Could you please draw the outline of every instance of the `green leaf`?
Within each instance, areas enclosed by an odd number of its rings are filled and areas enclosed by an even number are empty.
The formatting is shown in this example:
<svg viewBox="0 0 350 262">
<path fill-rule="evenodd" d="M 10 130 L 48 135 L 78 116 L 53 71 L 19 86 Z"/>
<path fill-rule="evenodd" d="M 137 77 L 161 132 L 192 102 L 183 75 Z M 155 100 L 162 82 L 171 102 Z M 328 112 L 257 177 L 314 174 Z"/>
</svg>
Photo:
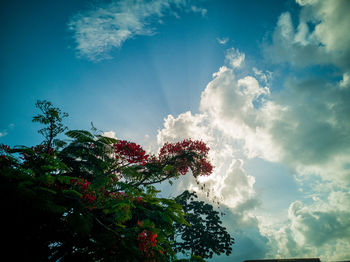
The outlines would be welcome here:
<svg viewBox="0 0 350 262">
<path fill-rule="evenodd" d="M 141 175 L 137 170 L 137 168 L 133 167 L 125 167 L 127 168 L 123 168 L 121 171 L 125 177 L 132 178 L 136 178 L 141 176 Z"/>
<path fill-rule="evenodd" d="M 38 190 L 43 192 L 46 193 L 53 194 L 53 195 L 57 194 L 57 192 L 51 189 L 43 187 L 39 187 Z"/>
<path fill-rule="evenodd" d="M 171 165 L 166 165 L 163 169 L 164 172 L 170 172 L 174 170 L 174 167 Z"/>
<path fill-rule="evenodd" d="M 118 140 L 117 139 L 103 136 L 98 135 L 95 137 L 97 137 L 99 142 L 101 142 L 105 144 L 113 144 L 118 142 Z"/>
<path fill-rule="evenodd" d="M 64 133 L 69 137 L 78 140 L 80 142 L 94 142 L 94 135 L 89 132 L 85 130 L 71 130 Z"/>
<path fill-rule="evenodd" d="M 79 199 L 83 196 L 82 195 L 81 193 L 76 191 L 77 190 L 73 190 L 69 189 L 70 190 L 63 190 L 62 193 L 66 196 L 70 198 L 75 198 Z"/>
<path fill-rule="evenodd" d="M 63 184 L 71 184 L 71 180 L 74 179 L 76 179 L 76 177 L 66 176 L 57 176 L 55 177 L 57 181 Z"/>
<path fill-rule="evenodd" d="M 71 214 L 70 213 L 67 217 L 67 220 L 68 222 L 71 226 L 74 231 L 80 234 L 84 235 L 88 235 L 90 232 L 92 228 L 92 220 L 91 216 L 85 215 L 76 212 Z"/>
</svg>

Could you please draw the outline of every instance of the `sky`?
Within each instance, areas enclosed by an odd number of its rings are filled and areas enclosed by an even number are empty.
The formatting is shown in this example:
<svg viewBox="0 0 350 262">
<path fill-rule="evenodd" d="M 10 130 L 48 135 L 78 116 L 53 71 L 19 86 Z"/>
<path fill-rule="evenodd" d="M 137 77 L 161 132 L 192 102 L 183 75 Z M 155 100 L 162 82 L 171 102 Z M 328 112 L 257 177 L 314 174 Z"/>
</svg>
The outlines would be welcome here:
<svg viewBox="0 0 350 262">
<path fill-rule="evenodd" d="M 236 241 L 231 256 L 214 257 L 212 261 L 240 261 L 248 259 L 310 257 L 319 257 L 323 261 L 350 260 L 350 15 L 350 1 L 292 0 L 285 1 L 165 0 L 141 1 L 136 0 L 24 1 L 15 0 L 3 2 L 0 11 L 0 53 L 0 143 L 11 145 L 32 145 L 40 142 L 39 125 L 30 121 L 37 112 L 34 106 L 37 99 L 47 99 L 70 115 L 64 122 L 71 129 L 89 129 L 92 123 L 107 135 L 140 143 L 145 149 L 155 152 L 164 143 L 189 138 L 204 140 L 210 147 L 210 158 L 215 167 L 213 174 L 201 180 L 210 191 L 209 201 L 220 200 L 220 208 L 225 214 L 223 222 Z M 171 197 L 186 189 L 199 190 L 196 183 L 189 175 L 171 186 L 160 185 Z"/>
</svg>

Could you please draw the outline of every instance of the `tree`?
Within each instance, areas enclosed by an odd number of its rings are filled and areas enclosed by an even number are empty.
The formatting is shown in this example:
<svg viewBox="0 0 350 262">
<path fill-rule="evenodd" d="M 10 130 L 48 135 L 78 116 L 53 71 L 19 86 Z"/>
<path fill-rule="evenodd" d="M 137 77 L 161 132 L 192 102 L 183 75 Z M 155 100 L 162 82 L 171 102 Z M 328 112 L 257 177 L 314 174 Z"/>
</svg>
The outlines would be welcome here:
<svg viewBox="0 0 350 262">
<path fill-rule="evenodd" d="M 67 129 L 62 123 L 63 118 L 68 117 L 68 113 L 62 113 L 60 109 L 53 107 L 52 103 L 48 101 L 44 100 L 38 100 L 35 105 L 41 112 L 41 114 L 34 116 L 32 120 L 34 122 L 38 122 L 48 126 L 39 130 L 38 132 L 43 135 L 45 139 L 42 144 L 46 146 L 46 150 L 48 150 L 52 147 L 59 147 L 64 145 L 64 141 L 54 138 Z"/>
<path fill-rule="evenodd" d="M 2 225 L 8 229 L 2 236 L 8 241 L 2 246 L 4 258 L 7 254 L 12 260 L 51 261 L 176 261 L 176 252 L 174 238 L 176 231 L 175 225 L 187 224 L 183 207 L 176 200 L 159 197 L 155 185 L 164 181 L 171 181 L 187 174 L 190 169 L 194 177 L 211 174 L 212 167 L 207 158 L 209 148 L 201 141 L 186 140 L 172 144 L 165 144 L 158 155 L 149 155 L 138 145 L 132 142 L 105 137 L 98 133 L 95 128 L 91 132 L 84 130 L 70 130 L 65 133 L 69 139 L 68 143 L 56 139 L 58 135 L 66 130 L 61 121 L 66 115 L 46 101 L 39 101 L 36 105 L 41 113 L 33 118 L 33 122 L 38 122 L 46 126 L 38 131 L 45 137 L 43 143 L 34 147 L 16 146 L 12 148 L 1 144 L 0 153 L 0 198 L 2 210 Z"/>
<path fill-rule="evenodd" d="M 219 216 L 219 212 L 215 211 L 211 205 L 202 201 L 196 201 L 197 195 L 193 192 L 185 191 L 175 199 L 177 203 L 181 205 L 185 214 L 184 217 L 187 222 L 190 226 L 186 224 L 176 224 L 175 246 L 177 251 L 184 253 L 190 251 L 191 258 L 193 255 L 211 259 L 214 253 L 218 255 L 225 252 L 228 256 L 232 251 L 231 245 L 234 244 L 234 240 L 227 231 L 225 227 L 221 226 L 221 221 Z"/>
</svg>

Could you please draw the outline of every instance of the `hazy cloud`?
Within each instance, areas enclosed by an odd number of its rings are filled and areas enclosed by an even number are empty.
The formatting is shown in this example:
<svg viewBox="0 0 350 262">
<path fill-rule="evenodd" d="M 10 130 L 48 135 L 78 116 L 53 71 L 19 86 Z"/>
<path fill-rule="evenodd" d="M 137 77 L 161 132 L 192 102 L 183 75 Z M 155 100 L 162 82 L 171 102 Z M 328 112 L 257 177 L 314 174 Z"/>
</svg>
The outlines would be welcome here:
<svg viewBox="0 0 350 262">
<path fill-rule="evenodd" d="M 229 41 L 229 38 L 228 37 L 224 37 L 222 38 L 216 38 L 219 44 L 224 45 Z"/>
<path fill-rule="evenodd" d="M 245 59 L 245 54 L 240 52 L 239 51 L 239 50 L 232 48 L 231 48 L 226 51 L 225 59 L 229 65 L 233 68 L 240 68 L 243 63 Z"/>
<path fill-rule="evenodd" d="M 207 9 L 198 7 L 199 6 L 191 5 L 191 11 L 199 13 L 203 16 L 205 16 L 207 13 Z"/>
<path fill-rule="evenodd" d="M 255 67 L 252 68 L 252 69 L 257 79 L 258 78 L 262 83 L 267 84 L 268 84 L 271 79 L 272 79 L 272 74 L 273 76 L 272 72 L 268 71 L 264 72 L 263 71 L 258 69 Z"/>
<path fill-rule="evenodd" d="M 348 117 L 350 113 L 350 107 L 348 102 L 350 98 L 350 88 L 340 88 L 339 84 L 320 80 L 321 79 L 291 80 L 291 79 L 286 82 L 285 88 L 276 99 L 279 104 L 283 104 L 285 110 L 279 112 L 279 118 L 272 122 L 271 127 L 269 131 L 273 138 L 274 142 L 283 148 L 283 157 L 285 162 L 297 167 L 300 171 L 309 169 L 314 173 L 322 174 L 325 179 L 337 180 L 341 183 L 350 182 L 350 170 L 343 168 L 349 164 L 350 150 L 350 122 Z"/>
<path fill-rule="evenodd" d="M 0 138 L 6 136 L 7 135 L 7 131 L 6 130 L 1 132 L 0 133 Z"/>
<path fill-rule="evenodd" d="M 80 12 L 72 17 L 68 24 L 68 28 L 73 34 L 74 39 L 76 43 L 76 50 L 80 56 L 86 57 L 90 60 L 95 61 L 111 58 L 110 53 L 112 49 L 121 47 L 126 40 L 139 35 L 151 35 L 156 32 L 155 25 L 162 23 L 161 18 L 167 14 L 177 15 L 175 11 L 169 12 L 172 10 L 178 10 L 185 9 L 192 12 L 199 12 L 204 16 L 207 10 L 190 4 L 192 1 L 178 0 L 157 0 L 151 1 L 131 0 L 133 1 L 125 0 L 118 1 L 114 0 L 107 4 L 98 4 L 88 10 Z"/>
</svg>

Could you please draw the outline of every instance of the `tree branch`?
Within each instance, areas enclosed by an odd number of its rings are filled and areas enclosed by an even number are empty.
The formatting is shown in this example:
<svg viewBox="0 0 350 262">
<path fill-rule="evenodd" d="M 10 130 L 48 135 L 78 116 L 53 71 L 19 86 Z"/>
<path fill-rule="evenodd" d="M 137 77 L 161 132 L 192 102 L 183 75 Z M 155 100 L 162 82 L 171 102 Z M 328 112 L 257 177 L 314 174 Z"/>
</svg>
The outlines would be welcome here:
<svg viewBox="0 0 350 262">
<path fill-rule="evenodd" d="M 119 235 L 118 232 L 115 231 L 104 224 L 96 217 L 94 215 L 94 218 L 102 227 L 111 232 L 115 235 L 119 237 L 120 237 L 120 233 Z"/>
</svg>

